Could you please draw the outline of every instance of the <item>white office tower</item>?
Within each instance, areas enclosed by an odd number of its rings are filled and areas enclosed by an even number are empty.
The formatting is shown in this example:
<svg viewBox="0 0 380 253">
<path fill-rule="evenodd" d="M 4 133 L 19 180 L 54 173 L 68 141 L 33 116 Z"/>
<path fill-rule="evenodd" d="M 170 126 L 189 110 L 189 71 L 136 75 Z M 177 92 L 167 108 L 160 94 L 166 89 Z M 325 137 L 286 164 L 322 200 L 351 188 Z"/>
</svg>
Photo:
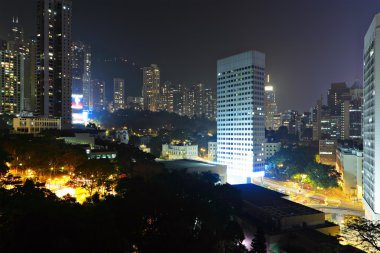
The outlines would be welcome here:
<svg viewBox="0 0 380 253">
<path fill-rule="evenodd" d="M 363 179 L 363 183 L 364 193 L 363 202 L 365 209 L 366 218 L 373 220 L 380 220 L 380 123 L 380 51 L 380 14 L 377 14 L 371 24 L 365 36 L 364 43 L 364 71 L 363 75 L 364 81 L 363 132 L 363 151 L 364 155 L 363 168 L 364 172 Z"/>
<path fill-rule="evenodd" d="M 253 177 L 259 177 L 263 176 L 264 170 L 264 157 L 265 127 L 264 104 L 265 54 L 255 51 L 250 51 L 232 56 L 217 61 L 217 161 L 222 164 L 227 165 L 227 180 L 229 184 L 251 183 Z"/>
</svg>

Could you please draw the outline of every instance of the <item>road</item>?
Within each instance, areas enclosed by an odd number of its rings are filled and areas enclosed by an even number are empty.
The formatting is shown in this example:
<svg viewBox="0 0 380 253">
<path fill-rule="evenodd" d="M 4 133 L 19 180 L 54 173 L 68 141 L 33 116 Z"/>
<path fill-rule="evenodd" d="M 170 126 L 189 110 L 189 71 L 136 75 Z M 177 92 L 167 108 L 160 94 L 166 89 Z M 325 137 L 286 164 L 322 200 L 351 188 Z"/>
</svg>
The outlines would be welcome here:
<svg viewBox="0 0 380 253">
<path fill-rule="evenodd" d="M 289 182 L 279 182 L 268 178 L 264 178 L 262 184 L 264 187 L 278 191 L 288 195 L 290 199 L 296 202 L 301 202 L 301 204 L 320 210 L 326 213 L 333 213 L 346 215 L 363 216 L 364 212 L 361 204 L 345 199 L 341 197 L 333 196 L 326 196 L 320 193 L 313 191 L 305 189 L 297 188 L 295 183 L 293 188 L 286 185 Z M 296 201 L 301 198 L 302 201 Z"/>
</svg>

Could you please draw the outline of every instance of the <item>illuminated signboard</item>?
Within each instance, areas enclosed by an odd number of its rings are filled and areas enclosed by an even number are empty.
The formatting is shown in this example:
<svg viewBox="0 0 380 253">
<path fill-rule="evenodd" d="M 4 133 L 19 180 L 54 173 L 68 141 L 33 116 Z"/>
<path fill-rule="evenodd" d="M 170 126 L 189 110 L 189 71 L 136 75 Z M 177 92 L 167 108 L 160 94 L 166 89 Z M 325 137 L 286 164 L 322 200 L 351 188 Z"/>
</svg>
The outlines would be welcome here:
<svg viewBox="0 0 380 253">
<path fill-rule="evenodd" d="M 71 106 L 72 110 L 72 124 L 86 124 L 88 121 L 88 111 L 83 110 L 83 95 L 79 94 L 72 94 L 72 102 Z"/>
<path fill-rule="evenodd" d="M 74 110 L 83 110 L 83 95 L 77 94 L 72 94 L 72 101 L 71 108 Z"/>
</svg>

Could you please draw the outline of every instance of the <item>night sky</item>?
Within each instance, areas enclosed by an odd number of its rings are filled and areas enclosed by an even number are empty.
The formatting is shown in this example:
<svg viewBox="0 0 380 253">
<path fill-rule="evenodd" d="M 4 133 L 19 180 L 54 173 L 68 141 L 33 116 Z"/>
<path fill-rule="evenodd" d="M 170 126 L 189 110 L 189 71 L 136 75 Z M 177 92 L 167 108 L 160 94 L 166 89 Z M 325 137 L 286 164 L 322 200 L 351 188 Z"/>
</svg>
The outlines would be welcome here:
<svg viewBox="0 0 380 253">
<path fill-rule="evenodd" d="M 73 39 L 87 42 L 92 46 L 95 59 L 99 61 L 105 57 L 123 56 L 140 66 L 156 63 L 161 67 L 162 81 L 169 80 L 175 83 L 184 83 L 189 84 L 200 81 L 211 87 L 216 86 L 216 59 L 247 50 L 254 49 L 267 53 L 267 69 L 277 90 L 278 103 L 281 110 L 289 109 L 308 110 L 319 96 L 326 93 L 331 82 L 345 81 L 349 83 L 362 79 L 362 47 L 364 35 L 375 13 L 380 12 L 380 0 L 236 0 L 232 1 L 194 0 L 73 0 Z M 35 34 L 35 0 L 1 0 L 0 23 L 0 37 L 6 38 L 11 25 L 12 16 L 18 16 L 25 29 L 26 35 L 31 36 Z M 93 77 L 102 76 L 100 67 L 93 72 Z"/>
</svg>

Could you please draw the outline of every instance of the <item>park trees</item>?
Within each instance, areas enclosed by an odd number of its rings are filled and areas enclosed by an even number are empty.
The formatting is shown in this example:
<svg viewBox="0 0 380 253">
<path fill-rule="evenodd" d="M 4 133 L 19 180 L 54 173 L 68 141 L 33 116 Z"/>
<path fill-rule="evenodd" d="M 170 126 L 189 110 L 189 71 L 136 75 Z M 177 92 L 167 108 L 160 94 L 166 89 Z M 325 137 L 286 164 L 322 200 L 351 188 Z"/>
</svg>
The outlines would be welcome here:
<svg viewBox="0 0 380 253">
<path fill-rule="evenodd" d="M 82 187 L 86 189 L 91 197 L 95 192 L 100 192 L 104 195 L 110 187 L 112 183 L 116 177 L 116 172 L 112 163 L 107 159 L 91 159 L 93 160 L 88 160 L 78 166 L 75 170 L 77 177 L 81 178 L 82 182 L 83 182 Z"/>
<path fill-rule="evenodd" d="M 353 217 L 346 220 L 345 227 L 343 230 L 344 237 L 349 241 L 355 243 L 360 247 L 364 249 L 368 252 L 380 252 L 380 222 L 376 221 L 370 221 L 360 217 Z"/>
<path fill-rule="evenodd" d="M 266 176 L 272 178 L 279 180 L 294 180 L 310 183 L 315 187 L 328 188 L 338 187 L 338 183 L 340 179 L 340 175 L 333 166 L 325 165 L 315 161 L 315 157 L 316 151 L 313 149 L 294 146 L 296 147 L 283 148 L 272 157 L 267 160 Z"/>
</svg>

